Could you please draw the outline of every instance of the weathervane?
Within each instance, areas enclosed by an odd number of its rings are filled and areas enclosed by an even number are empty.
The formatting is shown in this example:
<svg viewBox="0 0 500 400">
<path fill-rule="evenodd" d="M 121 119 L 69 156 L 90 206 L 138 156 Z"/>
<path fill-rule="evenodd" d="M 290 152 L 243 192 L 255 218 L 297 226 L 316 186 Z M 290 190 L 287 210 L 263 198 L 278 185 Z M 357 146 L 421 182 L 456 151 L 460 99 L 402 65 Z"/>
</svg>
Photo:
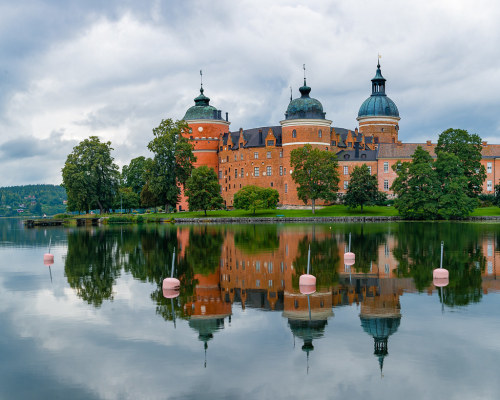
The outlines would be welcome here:
<svg viewBox="0 0 500 400">
<path fill-rule="evenodd" d="M 304 86 L 306 86 L 306 69 L 305 64 L 303 64 L 304 76 Z"/>
<path fill-rule="evenodd" d="M 202 70 L 200 68 L 200 74 L 201 88 L 203 88 L 202 74 Z"/>
<path fill-rule="evenodd" d="M 380 67 L 380 61 L 381 57 L 382 57 L 380 53 L 378 53 L 378 67 Z"/>
<path fill-rule="evenodd" d="M 292 86 L 290 86 L 290 103 L 292 100 L 292 92 L 293 94 L 292 90 Z"/>
</svg>

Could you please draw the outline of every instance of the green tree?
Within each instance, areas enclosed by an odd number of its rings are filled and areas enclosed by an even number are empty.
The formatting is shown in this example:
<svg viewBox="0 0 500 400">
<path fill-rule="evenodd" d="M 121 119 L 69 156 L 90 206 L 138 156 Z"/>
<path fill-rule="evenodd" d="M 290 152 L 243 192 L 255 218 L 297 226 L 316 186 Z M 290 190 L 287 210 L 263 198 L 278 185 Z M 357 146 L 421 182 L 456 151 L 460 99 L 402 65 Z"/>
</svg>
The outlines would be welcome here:
<svg viewBox="0 0 500 400">
<path fill-rule="evenodd" d="M 315 214 L 315 203 L 317 199 L 322 199 L 326 201 L 333 201 L 337 198 L 338 185 L 339 181 L 337 157 L 334 153 L 317 149 L 313 149 L 311 145 L 307 144 L 305 146 L 292 150 L 291 155 L 291 165 L 293 169 L 292 177 L 297 186 L 297 193 L 299 198 L 306 204 L 310 199 L 312 204 L 312 213 Z"/>
<path fill-rule="evenodd" d="M 237 209 L 253 210 L 254 216 L 256 209 L 275 209 L 279 201 L 279 193 L 276 189 L 257 187 L 259 186 L 248 185 L 239 190 L 234 196 L 233 206 Z"/>
<path fill-rule="evenodd" d="M 486 177 L 485 167 L 481 163 L 482 139 L 476 134 L 470 134 L 465 130 L 449 128 L 440 134 L 437 145 L 435 149 L 437 156 L 441 152 L 445 152 L 455 154 L 462 163 L 463 172 L 467 179 L 468 184 L 467 191 L 468 196 L 472 198 L 476 197 L 482 192 L 482 185 Z"/>
<path fill-rule="evenodd" d="M 119 208 L 124 209 L 129 211 L 134 208 L 138 208 L 140 203 L 140 199 L 138 194 L 130 187 L 119 187 L 113 206 L 115 210 Z"/>
<path fill-rule="evenodd" d="M 187 139 L 182 136 L 182 132 L 188 131 L 188 125 L 183 121 L 177 121 L 175 122 L 171 119 L 163 120 L 158 127 L 153 129 L 154 138 L 148 145 L 148 149 L 154 153 L 154 159 L 146 166 L 147 172 L 145 178 L 149 185 L 149 189 L 160 204 L 165 205 L 165 208 L 171 207 L 175 207 L 178 202 L 181 190 L 180 187 L 185 184 L 191 173 L 192 169 L 192 165 L 196 158 L 193 154 L 193 148 Z"/>
<path fill-rule="evenodd" d="M 439 213 L 440 217 L 445 219 L 460 218 L 465 218 L 473 211 L 478 202 L 477 198 L 469 197 L 468 184 L 468 180 L 464 173 L 463 164 L 456 154 L 440 151 L 435 164 L 435 170 L 441 186 L 439 200 Z"/>
<path fill-rule="evenodd" d="M 351 174 L 347 192 L 343 199 L 345 204 L 350 208 L 355 208 L 360 205 L 362 212 L 364 204 L 372 204 L 376 202 L 378 197 L 378 184 L 376 175 L 371 175 L 368 167 L 365 163 L 360 166 L 355 166 Z"/>
<path fill-rule="evenodd" d="M 496 185 L 495 186 L 495 204 L 500 207 L 500 184 Z"/>
<path fill-rule="evenodd" d="M 101 213 L 111 208 L 118 185 L 119 172 L 118 167 L 111 156 L 111 142 L 102 143 L 97 136 L 92 136 L 81 142 L 73 148 L 73 152 L 68 155 L 65 165 L 62 170 L 63 181 L 63 185 L 66 189 L 68 197 L 68 210 L 73 211 L 88 211 L 93 208 L 99 208 Z"/>
<path fill-rule="evenodd" d="M 217 175 L 213 169 L 207 166 L 201 166 L 193 170 L 191 176 L 187 181 L 185 187 L 185 193 L 188 198 L 189 210 L 203 210 L 206 217 L 208 209 L 218 209 L 223 208 L 224 203 L 220 191 L 220 187 Z"/>
<path fill-rule="evenodd" d="M 146 183 L 141 191 L 140 196 L 140 205 L 145 208 L 154 207 L 158 204 L 158 202 L 155 196 L 151 190 L 150 191 L 149 183 Z"/>
<path fill-rule="evenodd" d="M 140 195 L 143 188 L 146 183 L 145 177 L 146 173 L 146 165 L 149 159 L 141 156 L 131 160 L 129 165 L 123 165 L 122 171 L 123 187 L 130 187 L 136 194 Z"/>
<path fill-rule="evenodd" d="M 439 213 L 439 208 L 438 201 L 440 194 L 440 186 L 437 174 L 433 167 L 433 160 L 429 153 L 419 145 L 412 156 L 412 162 L 398 162 L 393 166 L 393 170 L 397 173 L 397 177 L 392 184 L 391 188 L 397 196 L 394 204 L 399 213 L 405 218 L 416 219 L 434 219 L 438 217 Z"/>
</svg>

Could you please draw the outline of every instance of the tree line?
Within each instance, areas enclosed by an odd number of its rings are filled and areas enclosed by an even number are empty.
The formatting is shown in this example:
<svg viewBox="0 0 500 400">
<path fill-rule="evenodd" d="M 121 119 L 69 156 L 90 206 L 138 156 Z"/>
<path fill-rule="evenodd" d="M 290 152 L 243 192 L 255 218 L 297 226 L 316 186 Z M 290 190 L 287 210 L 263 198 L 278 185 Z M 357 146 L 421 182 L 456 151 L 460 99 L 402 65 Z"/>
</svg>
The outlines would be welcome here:
<svg viewBox="0 0 500 400">
<path fill-rule="evenodd" d="M 69 211 L 88 212 L 93 209 L 99 209 L 101 213 L 119 209 L 131 210 L 135 208 L 163 207 L 165 211 L 176 210 L 183 188 L 191 211 L 204 211 L 225 208 L 216 172 L 207 166 L 193 167 L 196 158 L 193 152 L 193 145 L 181 134 L 190 131 L 186 122 L 165 119 L 153 131 L 153 137 L 147 146 L 152 154 L 152 158 L 140 157 L 132 159 L 120 172 L 111 155 L 111 142 L 101 142 L 98 137 L 92 136 L 78 144 L 68 156 L 62 171 L 63 185 L 67 190 Z M 396 195 L 395 205 L 401 215 L 407 218 L 462 218 L 470 214 L 478 203 L 477 199 L 486 175 L 481 162 L 481 139 L 462 130 L 449 129 L 441 134 L 436 148 L 437 160 L 433 160 L 428 152 L 419 147 L 412 156 L 412 162 L 398 162 L 394 167 L 397 177 L 391 188 Z M 340 179 L 337 158 L 334 153 L 313 148 L 310 144 L 291 151 L 292 178 L 296 185 L 298 198 L 306 204 L 310 201 L 314 215 L 316 202 L 320 199 L 330 204 L 339 200 L 338 187 Z M 388 195 L 379 191 L 376 175 L 371 174 L 366 164 L 353 168 L 347 190 L 341 201 L 351 208 L 384 203 Z M 242 188 L 234 195 L 233 208 L 251 210 L 255 213 L 257 209 L 276 208 L 279 203 L 279 192 L 275 189 L 250 185 Z"/>
<path fill-rule="evenodd" d="M 25 185 L 6 187 L 0 187 L 0 216 L 12 216 L 22 214 L 36 215 L 51 214 L 57 213 L 65 211 L 66 207 L 63 203 L 67 198 L 65 189 L 59 185 L 41 184 L 36 185 Z"/>
</svg>

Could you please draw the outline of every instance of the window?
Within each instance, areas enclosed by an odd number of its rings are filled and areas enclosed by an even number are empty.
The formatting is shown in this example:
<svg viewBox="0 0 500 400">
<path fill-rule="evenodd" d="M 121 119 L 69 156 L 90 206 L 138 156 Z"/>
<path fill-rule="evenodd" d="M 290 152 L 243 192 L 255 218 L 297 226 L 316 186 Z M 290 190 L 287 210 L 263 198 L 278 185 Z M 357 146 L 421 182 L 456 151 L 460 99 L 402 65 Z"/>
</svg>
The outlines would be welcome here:
<svg viewBox="0 0 500 400">
<path fill-rule="evenodd" d="M 389 170 L 389 164 L 388 162 L 384 162 L 383 166 L 384 170 L 384 173 L 387 173 Z"/>
<path fill-rule="evenodd" d="M 255 268 L 256 272 L 260 272 L 260 261 L 256 261 L 255 266 Z"/>
<path fill-rule="evenodd" d="M 288 192 L 287 188 L 288 189 L 287 185 L 285 182 L 284 188 L 284 192 L 287 193 Z"/>
<path fill-rule="evenodd" d="M 387 191 L 389 190 L 389 182 L 388 180 L 384 180 L 384 190 Z"/>
<path fill-rule="evenodd" d="M 348 181 L 344 181 L 344 190 L 347 190 L 348 186 Z"/>
<path fill-rule="evenodd" d="M 271 157 L 271 151 L 268 151 L 267 154 L 267 158 L 270 159 Z"/>
<path fill-rule="evenodd" d="M 220 146 L 220 151 L 224 150 L 223 149 L 223 146 Z"/>
<path fill-rule="evenodd" d="M 272 168 L 271 166 L 267 166 L 266 172 L 267 174 L 267 176 L 271 176 L 272 174 Z"/>
<path fill-rule="evenodd" d="M 219 179 L 222 179 L 222 171 L 219 171 Z"/>
<path fill-rule="evenodd" d="M 258 152 L 254 152 L 254 159 L 258 159 Z"/>
<path fill-rule="evenodd" d="M 238 169 L 235 169 L 235 178 L 238 178 Z"/>
<path fill-rule="evenodd" d="M 352 147 L 352 142 L 348 142 L 348 147 Z"/>
<path fill-rule="evenodd" d="M 385 255 L 386 257 L 389 256 L 389 247 L 387 243 L 385 245 Z"/>
<path fill-rule="evenodd" d="M 273 287 L 273 281 L 272 280 L 268 280 L 268 287 Z"/>
<path fill-rule="evenodd" d="M 333 146 L 336 146 L 336 141 L 331 141 L 331 145 Z"/>
<path fill-rule="evenodd" d="M 284 271 L 284 263 L 282 260 L 280 264 L 280 269 L 283 274 Z"/>
<path fill-rule="evenodd" d="M 280 158 L 283 158 L 283 152 L 281 149 L 280 154 Z"/>
<path fill-rule="evenodd" d="M 258 177 L 260 175 L 259 172 L 259 167 L 254 167 L 254 177 Z"/>
<path fill-rule="evenodd" d="M 369 173 L 371 176 L 372 172 L 372 167 L 370 166 L 368 166 Z"/>
<path fill-rule="evenodd" d="M 343 169 L 343 171 L 344 175 L 348 175 L 349 174 L 348 170 L 348 166 L 344 166 Z"/>
<path fill-rule="evenodd" d="M 292 138 L 296 138 L 297 136 L 296 130 L 294 129 L 292 133 Z"/>
<path fill-rule="evenodd" d="M 321 128 L 318 132 L 318 137 L 321 138 L 322 138 L 322 132 Z"/>
<path fill-rule="evenodd" d="M 388 274 L 389 274 L 390 271 L 389 264 L 385 264 L 385 273 Z"/>
<path fill-rule="evenodd" d="M 273 264 L 271 260 L 268 265 L 268 273 L 272 273 L 273 271 Z"/>
<path fill-rule="evenodd" d="M 492 164 L 493 163 L 489 162 L 487 164 L 487 173 L 491 173 L 492 171 Z"/>
<path fill-rule="evenodd" d="M 272 187 L 274 186 L 272 181 L 270 184 L 271 188 Z"/>
<path fill-rule="evenodd" d="M 492 191 L 492 182 L 493 181 L 489 180 L 487 182 L 487 191 Z"/>
<path fill-rule="evenodd" d="M 243 179 L 244 175 L 244 168 L 241 168 L 241 176 Z"/>
<path fill-rule="evenodd" d="M 257 288 L 260 287 L 260 280 L 256 280 L 255 285 Z"/>
<path fill-rule="evenodd" d="M 237 154 L 235 154 L 234 157 L 234 161 L 237 161 Z"/>
<path fill-rule="evenodd" d="M 244 160 L 244 157 L 242 153 L 241 156 L 241 160 Z"/>
<path fill-rule="evenodd" d="M 226 156 L 226 162 L 229 162 L 229 156 Z"/>
<path fill-rule="evenodd" d="M 274 140 L 268 140 L 267 142 L 267 146 L 274 146 Z"/>
<path fill-rule="evenodd" d="M 489 274 L 493 274 L 493 265 L 492 261 L 488 261 L 487 265 L 488 273 Z"/>
<path fill-rule="evenodd" d="M 279 169 L 279 175 L 282 176 L 283 174 L 283 166 L 280 166 Z"/>
</svg>

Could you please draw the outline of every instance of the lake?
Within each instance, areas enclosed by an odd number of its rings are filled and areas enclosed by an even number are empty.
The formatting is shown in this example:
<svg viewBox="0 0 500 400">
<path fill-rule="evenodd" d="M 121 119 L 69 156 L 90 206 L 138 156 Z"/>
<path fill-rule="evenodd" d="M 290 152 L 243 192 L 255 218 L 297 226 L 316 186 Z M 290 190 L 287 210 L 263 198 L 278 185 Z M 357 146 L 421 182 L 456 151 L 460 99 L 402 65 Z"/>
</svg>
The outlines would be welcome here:
<svg viewBox="0 0 500 400">
<path fill-rule="evenodd" d="M 159 224 L 25 229 L 19 219 L 0 219 L 0 354 L 1 360 L 0 399 L 330 399 L 497 399 L 500 392 L 499 367 L 500 353 L 500 223 L 409 223 L 230 225 L 181 225 Z M 311 273 L 318 279 L 315 294 L 300 294 L 299 277 L 307 270 L 309 248 Z M 444 242 L 443 267 L 449 270 L 449 283 L 444 287 L 433 286 L 432 270 L 440 266 L 441 242 Z M 162 279 L 171 276 L 174 257 L 173 275 L 182 282 L 178 297 L 164 296 Z M 356 260 L 353 266 L 344 264 L 344 253 L 349 251 L 349 234 Z M 43 256 L 50 244 L 55 263 L 44 266 Z"/>
</svg>

